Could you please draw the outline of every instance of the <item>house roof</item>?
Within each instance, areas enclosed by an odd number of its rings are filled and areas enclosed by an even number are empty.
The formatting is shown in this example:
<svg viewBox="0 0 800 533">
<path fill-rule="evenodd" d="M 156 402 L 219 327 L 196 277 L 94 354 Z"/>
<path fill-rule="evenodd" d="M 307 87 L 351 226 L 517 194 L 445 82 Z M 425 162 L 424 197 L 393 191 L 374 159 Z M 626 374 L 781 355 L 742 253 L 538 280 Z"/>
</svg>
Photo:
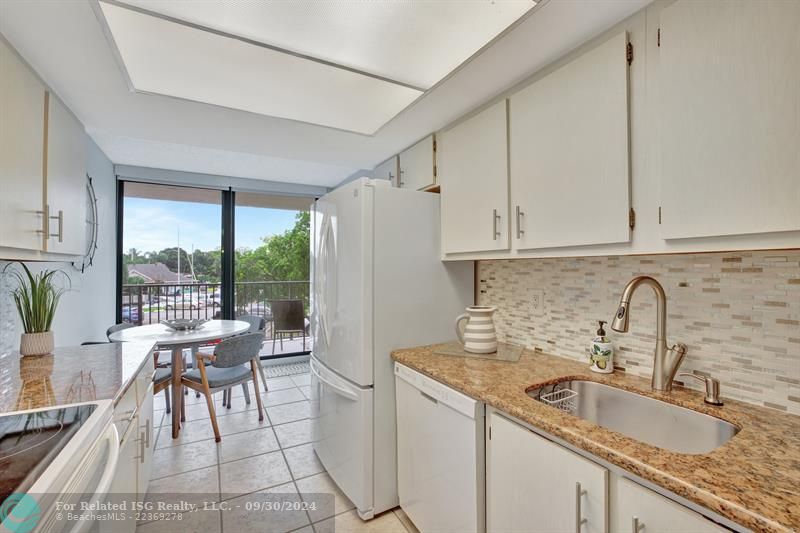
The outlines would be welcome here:
<svg viewBox="0 0 800 533">
<path fill-rule="evenodd" d="M 155 263 L 135 264 L 128 265 L 128 275 L 140 277 L 148 283 L 173 282 L 192 282 L 191 276 L 187 274 L 182 274 L 179 279 L 178 273 L 172 272 L 164 263 L 159 262 Z"/>
</svg>

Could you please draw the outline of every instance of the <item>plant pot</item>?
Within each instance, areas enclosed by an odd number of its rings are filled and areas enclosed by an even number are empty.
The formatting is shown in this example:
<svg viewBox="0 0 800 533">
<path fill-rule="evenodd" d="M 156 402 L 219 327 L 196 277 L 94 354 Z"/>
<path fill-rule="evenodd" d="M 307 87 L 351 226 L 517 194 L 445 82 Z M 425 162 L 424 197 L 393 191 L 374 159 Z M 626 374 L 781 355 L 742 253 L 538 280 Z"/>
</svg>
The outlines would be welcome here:
<svg viewBox="0 0 800 533">
<path fill-rule="evenodd" d="M 21 336 L 19 352 L 22 356 L 37 355 L 43 355 L 50 354 L 54 348 L 54 339 L 53 332 L 47 331 L 48 332 L 30 333 L 23 333 Z"/>
</svg>

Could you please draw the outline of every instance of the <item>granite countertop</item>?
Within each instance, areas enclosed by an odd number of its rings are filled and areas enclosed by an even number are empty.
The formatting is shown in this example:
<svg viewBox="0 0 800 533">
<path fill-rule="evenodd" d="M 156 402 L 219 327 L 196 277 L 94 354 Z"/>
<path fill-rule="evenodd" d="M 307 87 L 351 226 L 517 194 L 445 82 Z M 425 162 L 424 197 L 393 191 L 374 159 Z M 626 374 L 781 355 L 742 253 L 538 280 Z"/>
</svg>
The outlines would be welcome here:
<svg viewBox="0 0 800 533">
<path fill-rule="evenodd" d="M 141 343 L 114 343 L 69 347 L 57 347 L 51 355 L 22 357 L 16 352 L 0 353 L 0 413 L 112 398 L 116 402 L 121 398 L 145 363 L 150 361 L 149 356 L 154 346 L 151 342 Z"/>
<path fill-rule="evenodd" d="M 800 417 L 724 398 L 725 406 L 715 407 L 704 404 L 702 393 L 678 387 L 668 394 L 651 391 L 649 380 L 619 372 L 607 375 L 592 373 L 587 364 L 526 349 L 517 363 L 434 354 L 435 345 L 393 351 L 393 359 L 486 404 L 515 417 L 617 466 L 748 528 L 759 531 L 800 531 Z M 633 391 L 724 419 L 740 427 L 741 431 L 724 445 L 706 454 L 692 455 L 670 452 L 635 440 L 545 405 L 529 397 L 525 391 L 533 386 L 559 381 L 565 378 L 586 379 Z"/>
</svg>

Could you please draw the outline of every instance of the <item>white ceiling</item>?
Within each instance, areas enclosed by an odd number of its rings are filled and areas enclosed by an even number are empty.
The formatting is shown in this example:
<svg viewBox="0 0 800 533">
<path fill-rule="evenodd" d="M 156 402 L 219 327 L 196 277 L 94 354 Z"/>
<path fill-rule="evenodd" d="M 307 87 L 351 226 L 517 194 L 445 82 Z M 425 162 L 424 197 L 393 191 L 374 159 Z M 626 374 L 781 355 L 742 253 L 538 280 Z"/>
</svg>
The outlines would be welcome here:
<svg viewBox="0 0 800 533">
<path fill-rule="evenodd" d="M 24 0 L 1 0 L 0 5 L 0 31 L 85 124 L 88 132 L 114 163 L 317 185 L 333 186 L 360 168 L 369 168 L 499 94 L 557 58 L 646 5 L 651 0 L 550 0 L 537 6 L 531 14 L 381 128 L 375 135 L 368 136 L 315 125 L 160 95 L 131 92 L 89 0 L 66 0 L 59 2 L 31 2 Z"/>
</svg>

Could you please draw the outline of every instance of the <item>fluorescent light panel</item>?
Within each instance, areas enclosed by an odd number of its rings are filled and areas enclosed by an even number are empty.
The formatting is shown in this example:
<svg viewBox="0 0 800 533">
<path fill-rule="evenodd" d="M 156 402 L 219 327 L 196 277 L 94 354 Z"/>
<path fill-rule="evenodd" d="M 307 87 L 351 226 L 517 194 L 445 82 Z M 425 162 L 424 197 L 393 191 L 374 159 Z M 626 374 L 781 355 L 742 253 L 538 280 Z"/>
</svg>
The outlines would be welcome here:
<svg viewBox="0 0 800 533">
<path fill-rule="evenodd" d="M 145 14 L 101 1 L 100 6 L 132 84 L 137 91 L 166 95 L 241 110 L 367 134 L 373 133 L 418 97 L 422 91 L 231 38 Z M 203 6 L 202 2 L 186 2 L 187 6 Z"/>
<path fill-rule="evenodd" d="M 326 1 L 312 0 L 266 1 L 238 0 L 196 2 L 169 0 L 117 0 L 123 3 L 166 16 L 367 72 L 419 88 L 428 89 L 442 79 L 526 13 L 537 3 L 533 0 L 442 0 Z"/>
</svg>

